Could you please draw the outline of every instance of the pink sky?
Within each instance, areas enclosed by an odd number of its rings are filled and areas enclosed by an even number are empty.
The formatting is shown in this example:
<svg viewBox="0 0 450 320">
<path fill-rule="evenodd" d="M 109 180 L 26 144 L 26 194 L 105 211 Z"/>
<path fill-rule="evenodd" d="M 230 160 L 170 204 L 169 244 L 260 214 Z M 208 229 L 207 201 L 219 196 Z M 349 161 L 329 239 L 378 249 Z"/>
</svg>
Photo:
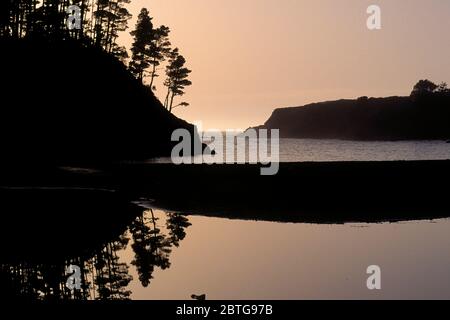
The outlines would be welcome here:
<svg viewBox="0 0 450 320">
<path fill-rule="evenodd" d="M 192 122 L 202 121 L 205 129 L 242 129 L 264 123 L 275 108 L 333 99 L 358 97 L 364 95 L 373 96 L 408 95 L 417 79 L 428 78 L 436 82 L 450 81 L 450 0 L 340 0 L 133 0 L 129 7 L 134 16 L 128 31 L 134 28 L 136 15 L 143 6 L 149 9 L 156 25 L 167 24 L 172 30 L 171 39 L 173 44 L 179 47 L 193 72 L 191 79 L 194 83 L 183 99 L 192 105 L 188 108 L 175 110 L 178 116 Z M 366 10 L 370 4 L 380 5 L 382 12 L 382 29 L 378 31 L 369 31 L 366 26 L 367 15 Z M 131 40 L 128 32 L 122 36 L 122 42 L 129 48 Z M 164 88 L 159 83 L 157 95 L 163 96 Z"/>
</svg>

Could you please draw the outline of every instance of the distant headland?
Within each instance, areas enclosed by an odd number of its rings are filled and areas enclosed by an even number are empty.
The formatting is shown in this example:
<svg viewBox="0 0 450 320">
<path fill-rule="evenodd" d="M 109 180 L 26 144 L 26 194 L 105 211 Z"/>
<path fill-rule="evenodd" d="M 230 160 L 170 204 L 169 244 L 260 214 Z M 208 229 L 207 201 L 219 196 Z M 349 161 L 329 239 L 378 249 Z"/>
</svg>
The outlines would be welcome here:
<svg viewBox="0 0 450 320">
<path fill-rule="evenodd" d="M 280 137 L 287 138 L 333 139 L 356 140 L 379 140 L 384 141 L 407 140 L 450 140 L 450 90 L 445 83 L 437 85 L 428 80 L 421 80 L 415 86 L 410 96 L 402 97 L 373 98 L 363 97 L 352 100 L 341 100 L 309 104 L 304 106 L 298 107 L 276 109 L 265 124 L 256 128 L 263 129 L 280 129 Z"/>
</svg>

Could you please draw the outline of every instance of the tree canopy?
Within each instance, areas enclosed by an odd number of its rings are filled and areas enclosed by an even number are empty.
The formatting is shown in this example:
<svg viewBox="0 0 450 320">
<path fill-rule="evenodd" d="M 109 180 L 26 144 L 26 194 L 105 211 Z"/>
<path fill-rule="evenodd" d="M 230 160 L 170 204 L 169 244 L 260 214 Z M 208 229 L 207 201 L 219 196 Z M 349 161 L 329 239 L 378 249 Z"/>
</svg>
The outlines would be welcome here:
<svg viewBox="0 0 450 320">
<path fill-rule="evenodd" d="M 188 80 L 189 75 L 192 71 L 185 67 L 186 60 L 179 52 L 179 48 L 174 48 L 170 53 L 169 63 L 166 68 L 166 72 L 167 78 L 164 84 L 168 89 L 165 101 L 165 105 L 167 109 L 171 112 L 175 108 L 179 106 L 188 106 L 187 102 L 183 102 L 179 104 L 174 106 L 174 100 L 176 96 L 183 96 L 185 93 L 184 89 L 188 86 L 192 85 L 192 81 Z"/>
<path fill-rule="evenodd" d="M 70 40 L 80 41 L 84 44 L 101 48 L 118 59 L 125 63 L 129 57 L 126 48 L 118 44 L 119 33 L 128 29 L 128 22 L 132 16 L 126 7 L 132 0 L 1 0 L 0 5 L 0 38 L 20 39 L 25 38 L 44 38 L 51 41 Z M 131 51 L 131 59 L 128 66 L 131 73 L 144 84 L 146 78 L 150 79 L 147 85 L 152 91 L 156 91 L 155 79 L 160 76 L 159 69 L 164 62 L 168 60 L 166 71 L 167 80 L 163 83 L 168 87 L 169 103 L 165 106 L 170 112 L 174 108 L 173 103 L 174 98 L 184 94 L 184 88 L 192 83 L 187 78 L 191 71 L 183 66 L 186 62 L 185 58 L 178 53 L 178 49 L 172 50 L 169 38 L 170 28 L 164 25 L 158 27 L 154 26 L 149 11 L 144 7 L 140 12 L 135 29 L 131 33 L 133 40 Z M 176 106 L 188 106 L 185 101 Z"/>
<path fill-rule="evenodd" d="M 50 40 L 57 40 L 78 39 L 87 44 L 92 44 L 100 47 L 122 60 L 127 57 L 126 49 L 117 44 L 119 33 L 127 29 L 128 20 L 132 17 L 126 7 L 132 0 L 76 0 L 72 1 L 66 0 L 5 0 L 0 6 L 0 36 L 13 38 L 38 37 L 44 37 Z M 74 24 L 78 27 L 72 28 L 68 27 L 68 21 Z"/>
</svg>

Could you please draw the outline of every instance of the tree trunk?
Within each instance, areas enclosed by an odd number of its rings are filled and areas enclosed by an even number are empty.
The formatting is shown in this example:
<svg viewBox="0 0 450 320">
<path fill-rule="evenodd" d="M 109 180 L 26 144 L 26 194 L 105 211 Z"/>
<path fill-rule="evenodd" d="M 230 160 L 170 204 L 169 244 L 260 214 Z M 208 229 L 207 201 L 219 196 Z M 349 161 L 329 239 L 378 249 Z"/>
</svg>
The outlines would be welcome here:
<svg viewBox="0 0 450 320">
<path fill-rule="evenodd" d="M 167 110 L 168 109 L 168 105 L 170 93 L 170 87 L 168 87 L 168 89 L 166 97 L 164 102 L 164 106 Z"/>
<path fill-rule="evenodd" d="M 172 94 L 170 104 L 170 108 L 169 110 L 172 114 L 173 102 L 175 97 L 175 93 L 173 91 Z"/>
<path fill-rule="evenodd" d="M 155 76 L 156 70 L 156 59 L 154 59 L 153 64 L 153 69 L 151 75 L 150 89 L 151 88 L 153 91 L 152 87 L 153 89 L 153 84 Z"/>
</svg>

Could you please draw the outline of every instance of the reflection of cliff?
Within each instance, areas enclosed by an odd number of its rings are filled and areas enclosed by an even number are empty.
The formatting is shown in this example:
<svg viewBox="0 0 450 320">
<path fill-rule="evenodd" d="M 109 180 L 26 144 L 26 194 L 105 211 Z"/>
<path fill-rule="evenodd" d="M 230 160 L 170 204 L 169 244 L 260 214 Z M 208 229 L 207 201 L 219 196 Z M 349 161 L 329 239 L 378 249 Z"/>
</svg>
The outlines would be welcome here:
<svg viewBox="0 0 450 320">
<path fill-rule="evenodd" d="M 48 230 L 35 219 L 33 226 L 35 230 L 43 229 L 50 233 L 54 245 L 50 248 L 46 247 L 48 243 L 44 236 L 43 242 L 37 234 L 23 232 L 31 229 L 15 230 L 13 239 L 19 239 L 18 243 L 14 242 L 7 243 L 3 237 L 4 247 L 9 246 L 7 251 L 15 254 L 1 256 L 0 264 L 0 296 L 6 298 L 45 299 L 43 300 L 76 299 L 119 300 L 128 299 L 132 293 L 128 287 L 132 277 L 129 272 L 130 265 L 120 257 L 128 247 L 132 250 L 135 257 L 131 264 L 135 265 L 143 286 L 148 286 L 155 268 L 165 269 L 170 267 L 169 257 L 172 247 L 179 245 L 185 234 L 185 228 L 190 225 L 186 218 L 179 215 L 161 213 L 157 217 L 152 210 L 145 210 L 132 206 L 122 206 L 113 198 L 94 191 L 84 194 L 79 192 L 74 192 L 79 202 L 73 206 L 69 203 L 65 203 L 66 209 L 59 207 L 61 213 L 65 213 L 72 217 L 77 216 L 72 209 L 81 210 L 86 213 L 92 212 L 91 207 L 101 210 L 101 204 L 109 209 L 109 216 L 96 211 L 96 215 L 83 215 L 83 220 L 77 220 L 77 233 L 71 233 L 64 216 L 60 221 L 55 219 L 50 227 L 54 230 L 68 230 L 73 242 L 69 246 L 77 249 L 65 251 L 65 242 L 60 233 Z M 29 212 L 15 210 L 15 214 L 20 214 L 20 219 L 27 220 L 31 212 L 54 212 L 56 203 L 62 205 L 62 198 L 71 199 L 68 192 L 46 190 L 51 194 L 61 196 L 53 202 L 41 202 L 29 207 Z M 81 275 L 81 290 L 70 291 L 66 286 L 67 277 L 66 268 L 70 265 L 80 266 Z M 109 232 L 103 232 L 97 221 L 101 217 L 105 225 L 116 224 L 122 226 L 115 229 L 115 235 Z M 32 240 L 36 253 L 32 255 L 24 249 L 24 243 Z M 165 227 L 158 224 L 159 218 L 165 222 Z M 2 212 L 6 215 L 7 207 L 2 207 Z M 96 236 L 89 234 L 93 227 Z M 46 251 L 55 253 L 50 255 Z M 41 221 L 47 222 L 45 218 Z"/>
</svg>

